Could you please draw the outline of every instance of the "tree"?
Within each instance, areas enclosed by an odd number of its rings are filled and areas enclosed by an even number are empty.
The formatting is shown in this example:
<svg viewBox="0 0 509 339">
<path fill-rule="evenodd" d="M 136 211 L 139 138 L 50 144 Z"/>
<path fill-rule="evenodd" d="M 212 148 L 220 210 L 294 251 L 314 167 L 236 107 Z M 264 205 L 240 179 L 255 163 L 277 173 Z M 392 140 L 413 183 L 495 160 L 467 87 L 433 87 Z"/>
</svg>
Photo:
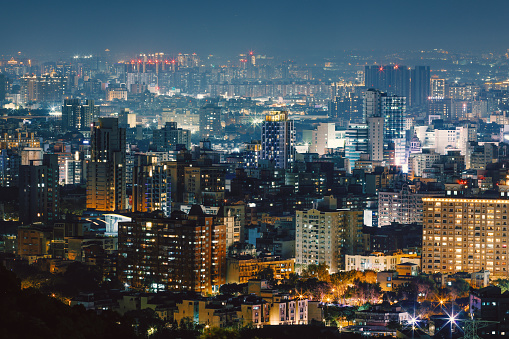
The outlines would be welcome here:
<svg viewBox="0 0 509 339">
<path fill-rule="evenodd" d="M 504 293 L 504 292 L 509 290 L 509 279 L 499 279 L 495 281 L 494 280 L 494 284 L 500 288 L 501 288 L 501 292 Z"/>
<path fill-rule="evenodd" d="M 417 289 L 417 285 L 411 282 L 406 282 L 398 285 L 394 288 L 394 293 L 395 291 L 396 295 L 399 300 L 409 300 L 416 301 L 417 299 L 418 294 Z"/>
<path fill-rule="evenodd" d="M 215 328 L 210 328 L 206 329 L 202 335 L 201 334 L 200 339 L 240 339 L 240 332 L 234 329 L 225 328 L 221 328 L 213 327 Z"/>
<path fill-rule="evenodd" d="M 271 284 L 273 284 L 275 282 L 274 271 L 272 268 L 268 267 L 266 267 L 257 272 L 257 278 L 260 279 L 266 280 Z"/>
<path fill-rule="evenodd" d="M 8 271 L 2 266 L 0 270 L 0 294 L 2 294 L 2 302 L 0 302 L 0 328 L 2 328 L 2 337 L 11 338 L 96 338 L 96 339 L 117 337 L 126 338 L 136 338 L 132 328 L 118 317 L 108 312 L 98 315 L 92 311 L 86 311 L 84 307 L 71 307 L 34 289 L 27 289 L 21 290 L 19 280 L 14 277 L 12 272 Z"/>
<path fill-rule="evenodd" d="M 427 276 L 425 275 L 420 275 L 415 279 L 414 280 L 417 285 L 417 290 L 418 296 L 420 296 L 425 300 L 427 300 L 430 295 L 432 295 L 436 294 L 437 290 L 435 282 Z"/>
<path fill-rule="evenodd" d="M 348 287 L 347 291 L 345 294 L 351 298 L 358 299 L 359 304 L 372 303 L 377 303 L 379 300 L 382 294 L 381 288 L 379 284 L 374 284 L 358 280 L 356 280 L 353 286 Z"/>
<path fill-rule="evenodd" d="M 425 300 L 429 299 L 432 295 L 436 295 L 437 291 L 436 285 L 434 281 L 425 275 L 419 275 L 408 282 L 398 285 L 395 289 L 396 294 L 399 300 L 407 300 L 418 301 L 419 297 Z"/>
<path fill-rule="evenodd" d="M 163 327 L 164 323 L 158 316 L 154 310 L 150 308 L 146 308 L 141 310 L 134 310 L 126 312 L 124 316 L 126 318 L 128 318 L 130 323 L 135 324 L 135 326 L 137 333 L 142 335 L 155 333 L 159 329 Z"/>
<path fill-rule="evenodd" d="M 311 264 L 307 266 L 307 267 L 302 273 L 303 278 L 317 278 L 321 281 L 324 281 L 329 282 L 330 280 L 329 267 L 327 264 L 323 263 L 319 263 L 318 265 L 315 264 Z"/>
<path fill-rule="evenodd" d="M 354 320 L 355 320 L 355 313 L 357 309 L 354 307 L 345 307 L 329 306 L 324 308 L 325 314 L 325 318 L 328 323 L 335 323 L 339 325 L 344 321 L 348 321 L 348 324 Z"/>
<path fill-rule="evenodd" d="M 298 285 L 297 283 L 296 289 L 313 300 L 317 300 L 321 301 L 326 295 L 330 293 L 331 289 L 330 285 L 327 282 L 321 281 L 316 278 L 310 278 L 305 280 L 299 280 Z"/>
<path fill-rule="evenodd" d="M 451 285 L 447 287 L 448 292 L 451 297 L 451 299 L 454 299 L 466 296 L 470 290 L 470 286 L 468 282 L 461 278 L 457 278 L 451 281 Z"/>
<path fill-rule="evenodd" d="M 98 289 L 99 285 L 102 281 L 102 273 L 97 266 L 88 266 L 82 263 L 78 262 L 74 262 L 69 265 L 63 276 L 68 286 L 72 286 L 79 291 L 93 291 Z"/>
<path fill-rule="evenodd" d="M 219 292 L 224 295 L 237 295 L 243 293 L 244 287 L 247 285 L 243 284 L 230 283 L 228 284 L 224 284 L 220 287 Z"/>
</svg>

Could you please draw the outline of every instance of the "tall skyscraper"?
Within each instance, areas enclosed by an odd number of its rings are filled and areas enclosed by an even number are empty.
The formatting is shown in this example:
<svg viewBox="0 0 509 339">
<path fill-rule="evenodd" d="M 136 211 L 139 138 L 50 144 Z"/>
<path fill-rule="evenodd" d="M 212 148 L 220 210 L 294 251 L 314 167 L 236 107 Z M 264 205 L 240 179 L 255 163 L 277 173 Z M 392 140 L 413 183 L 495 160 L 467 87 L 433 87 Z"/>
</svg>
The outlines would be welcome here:
<svg viewBox="0 0 509 339">
<path fill-rule="evenodd" d="M 37 159 L 30 162 L 30 164 L 20 166 L 19 181 L 20 220 L 24 225 L 36 222 L 42 222 L 50 224 L 59 218 L 59 202 L 60 198 L 59 175 L 58 155 L 54 154 L 44 154 L 42 159 Z"/>
<path fill-rule="evenodd" d="M 274 161 L 277 168 L 291 169 L 295 160 L 295 131 L 294 122 L 288 118 L 288 112 L 284 111 L 271 111 L 266 116 L 262 126 L 262 134 L 261 138 L 262 144 L 261 159 L 272 161 Z"/>
<path fill-rule="evenodd" d="M 396 139 L 405 139 L 405 132 L 404 128 L 406 112 L 406 98 L 404 97 L 394 95 L 392 96 L 382 96 L 382 102 L 381 100 L 382 110 L 382 115 L 384 118 L 384 139 L 387 141 L 392 141 Z"/>
<path fill-rule="evenodd" d="M 364 98 L 363 116 L 367 124 L 363 124 L 367 130 L 367 152 L 373 161 L 384 161 L 383 150 L 394 149 L 394 157 L 388 157 L 394 160 L 389 162 L 392 164 L 406 167 L 406 152 L 405 148 L 406 142 L 405 122 L 406 112 L 406 98 L 399 96 L 387 94 L 375 89 L 370 89 L 366 91 Z M 353 140 L 356 136 L 352 129 L 350 133 L 351 145 L 348 142 L 348 131 L 347 135 L 346 156 L 348 157 L 350 147 L 359 145 L 358 141 Z M 358 160 L 356 156 L 350 160 Z M 363 130 L 356 129 L 360 132 Z M 379 132 L 383 129 L 383 133 Z"/>
<path fill-rule="evenodd" d="M 411 72 L 411 88 L 410 105 L 414 107 L 418 106 L 422 106 L 426 104 L 427 100 L 430 95 L 430 66 L 416 66 Z"/>
<path fill-rule="evenodd" d="M 87 208 L 103 211 L 126 210 L 126 130 L 118 127 L 118 119 L 114 118 L 99 118 L 99 121 L 93 124 L 91 140 L 91 158 L 87 166 Z"/>
<path fill-rule="evenodd" d="M 394 65 L 380 66 L 374 65 L 372 66 L 365 66 L 365 86 L 368 88 L 373 88 L 381 91 L 386 92 L 390 95 L 394 95 L 403 96 L 408 98 L 410 95 L 410 71 L 408 67 L 400 65 Z"/>
</svg>

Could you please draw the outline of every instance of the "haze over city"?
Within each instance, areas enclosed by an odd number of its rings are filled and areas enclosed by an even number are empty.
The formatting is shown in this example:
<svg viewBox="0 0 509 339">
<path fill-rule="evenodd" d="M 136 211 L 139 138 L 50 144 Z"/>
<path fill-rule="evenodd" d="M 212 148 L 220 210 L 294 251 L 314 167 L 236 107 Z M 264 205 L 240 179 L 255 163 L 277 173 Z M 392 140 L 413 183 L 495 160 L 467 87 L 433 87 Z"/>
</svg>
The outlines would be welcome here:
<svg viewBox="0 0 509 339">
<path fill-rule="evenodd" d="M 0 53 L 7 54 L 19 52 L 43 54 L 72 53 L 96 53 L 108 49 L 116 53 L 136 53 L 148 50 L 166 52 L 184 51 L 190 53 L 229 55 L 244 50 L 254 50 L 260 53 L 286 56 L 318 56 L 329 57 L 342 50 L 414 50 L 438 48 L 465 51 L 488 49 L 501 52 L 509 41 L 506 31 L 505 14 L 509 9 L 509 4 L 505 1 L 370 1 L 259 1 L 255 3 L 242 1 L 223 1 L 219 3 L 203 1 L 182 1 L 178 2 L 156 1 L 148 3 L 137 1 L 95 1 L 79 2 L 53 1 L 44 2 L 23 0 L 2 3 L 3 16 L 0 25 L 2 31 L 9 33 L 2 35 Z"/>
</svg>

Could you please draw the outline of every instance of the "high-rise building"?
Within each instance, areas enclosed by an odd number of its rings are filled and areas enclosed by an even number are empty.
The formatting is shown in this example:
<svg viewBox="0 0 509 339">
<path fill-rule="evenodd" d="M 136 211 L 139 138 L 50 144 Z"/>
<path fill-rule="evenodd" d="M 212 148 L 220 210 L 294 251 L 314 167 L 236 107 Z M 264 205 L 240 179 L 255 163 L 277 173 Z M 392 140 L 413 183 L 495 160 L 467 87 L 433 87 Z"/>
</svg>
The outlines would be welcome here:
<svg viewBox="0 0 509 339">
<path fill-rule="evenodd" d="M 368 153 L 368 144 L 369 132 L 367 124 L 350 124 L 348 129 L 345 135 L 345 157 L 348 158 L 351 163 L 352 167 L 354 162 L 360 159 L 361 153 Z"/>
<path fill-rule="evenodd" d="M 361 122 L 358 120 L 362 119 L 362 113 L 364 93 L 364 87 L 358 84 L 344 83 L 339 82 L 331 84 L 332 94 L 332 98 L 329 107 L 329 116 L 333 118 L 340 118 L 347 123 L 352 122 Z"/>
<path fill-rule="evenodd" d="M 446 90 L 445 79 L 440 79 L 436 77 L 432 77 L 430 81 L 431 81 L 430 86 L 430 97 L 436 99 L 444 99 L 446 96 Z"/>
<path fill-rule="evenodd" d="M 224 204 L 225 180 L 225 168 L 221 166 L 212 166 L 212 161 L 207 158 L 202 158 L 197 161 L 193 161 L 190 152 L 186 150 L 181 150 L 177 157 L 177 161 L 168 161 L 163 163 L 170 170 L 171 186 L 171 201 L 176 203 L 195 204 L 201 204 L 209 206 L 219 206 Z"/>
<path fill-rule="evenodd" d="M 406 98 L 394 95 L 388 95 L 375 89 L 371 89 L 365 92 L 364 98 L 363 117 L 368 129 L 368 152 L 372 160 L 382 161 L 383 157 L 381 153 L 391 143 L 404 146 L 406 133 L 405 130 L 406 104 Z M 380 135 L 380 128 L 383 128 L 383 135 Z M 399 162 L 407 162 L 403 159 L 400 159 Z"/>
<path fill-rule="evenodd" d="M 402 96 L 407 98 L 410 97 L 410 70 L 408 67 L 400 65 L 394 65 L 380 66 L 375 65 L 371 66 L 365 66 L 365 87 L 377 89 L 381 91 L 386 92 L 390 95 L 395 95 Z"/>
<path fill-rule="evenodd" d="M 111 85 L 111 84 L 107 87 L 106 92 L 106 101 L 121 100 L 127 100 L 128 92 L 126 87 L 125 84 L 117 85 Z"/>
<path fill-rule="evenodd" d="M 93 121 L 98 117 L 99 113 L 99 106 L 95 106 L 94 100 L 86 100 L 85 104 L 82 105 L 80 99 L 65 99 L 62 108 L 62 131 L 79 130 L 83 131 L 90 130 Z"/>
<path fill-rule="evenodd" d="M 126 130 L 118 127 L 118 119 L 114 118 L 99 118 L 99 121 L 93 124 L 91 140 L 91 157 L 87 165 L 87 208 L 103 211 L 120 211 L 126 209 Z"/>
<path fill-rule="evenodd" d="M 67 185 L 76 185 L 80 184 L 84 182 L 83 163 L 83 159 L 80 159 L 79 154 L 75 154 L 74 158 L 65 160 L 65 164 L 64 169 L 65 173 L 64 184 Z"/>
<path fill-rule="evenodd" d="M 52 154 L 44 154 L 42 160 L 38 159 L 31 162 L 31 164 L 20 166 L 19 181 L 20 220 L 24 225 L 39 221 L 50 224 L 59 218 L 59 203 L 60 197 L 59 176 L 58 155 Z"/>
<path fill-rule="evenodd" d="M 411 87 L 410 106 L 416 107 L 425 105 L 427 100 L 430 95 L 430 66 L 415 66 L 415 68 L 411 70 Z"/>
<path fill-rule="evenodd" d="M 315 209 L 296 212 L 296 242 L 295 249 L 297 270 L 303 270 L 307 265 L 314 264 L 324 263 L 328 265 L 331 273 L 337 272 L 343 269 L 345 264 L 344 259 L 345 254 L 362 254 L 362 241 L 363 211 L 357 211 L 342 210 L 338 211 L 322 211 Z"/>
<path fill-rule="evenodd" d="M 221 108 L 214 104 L 208 104 L 201 108 L 199 112 L 200 120 L 199 118 L 200 131 L 200 135 L 202 139 L 209 139 L 218 136 L 222 135 L 221 112 Z"/>
<path fill-rule="evenodd" d="M 187 204 L 201 204 L 209 206 L 218 206 L 224 204 L 225 182 L 225 167 L 211 166 L 213 164 L 200 164 L 198 163 L 185 167 L 183 175 L 184 189 L 183 202 Z"/>
<path fill-rule="evenodd" d="M 118 116 L 119 118 L 119 126 L 122 128 L 127 128 L 125 129 L 132 128 L 136 128 L 137 123 L 136 118 L 136 114 L 132 112 L 131 112 L 129 108 L 122 108 Z"/>
<path fill-rule="evenodd" d="M 261 159 L 272 161 L 275 163 L 275 167 L 280 168 L 288 169 L 292 168 L 295 158 L 295 131 L 294 122 L 288 118 L 288 112 L 284 111 L 271 111 L 266 116 L 262 126 L 262 134 L 261 138 L 262 144 Z"/>
<path fill-rule="evenodd" d="M 428 116 L 438 116 L 442 119 L 446 120 L 450 120 L 452 118 L 453 114 L 454 107 L 453 102 L 450 98 L 430 97 L 427 102 L 427 112 Z"/>
<path fill-rule="evenodd" d="M 315 130 L 312 131 L 312 136 L 311 140 L 310 149 L 312 153 L 318 153 L 319 155 L 323 155 L 329 152 L 329 149 L 332 149 L 336 147 L 335 123 L 320 123 Z"/>
<path fill-rule="evenodd" d="M 26 76 L 21 78 L 21 99 L 24 104 L 32 101 L 39 102 L 61 102 L 63 96 L 66 88 L 66 77 L 60 75 L 56 73 L 49 74 L 45 74 L 38 76 Z"/>
<path fill-rule="evenodd" d="M 75 130 L 77 123 L 80 119 L 81 112 L 80 99 L 65 99 L 62 108 L 62 130 L 64 131 Z"/>
<path fill-rule="evenodd" d="M 84 104 L 81 105 L 81 115 L 80 122 L 75 127 L 81 131 L 85 131 L 89 130 L 93 122 L 99 117 L 100 113 L 100 106 L 95 105 L 95 100 L 87 99 Z"/>
<path fill-rule="evenodd" d="M 376 89 L 370 89 L 365 92 L 363 102 L 363 122 L 366 123 L 368 118 L 373 117 L 381 117 L 382 115 L 381 109 L 382 109 L 381 99 L 382 97 L 382 92 Z"/>
<path fill-rule="evenodd" d="M 378 222 L 379 226 L 388 226 L 392 223 L 408 224 L 415 223 L 422 223 L 423 217 L 423 207 L 422 198 L 430 194 L 415 192 L 414 188 L 404 185 L 401 189 L 390 191 L 378 191 Z"/>
<path fill-rule="evenodd" d="M 194 205 L 187 216 L 184 212 L 174 212 L 170 218 L 165 218 L 162 213 L 142 214 L 134 214 L 131 222 L 119 222 L 119 277 L 122 282 L 132 288 L 145 290 L 149 289 L 156 290 L 192 291 L 205 294 L 209 294 L 218 291 L 220 286 L 226 282 L 226 234 L 225 225 L 218 223 L 212 215 L 204 214 L 200 206 Z"/>
<path fill-rule="evenodd" d="M 164 152 L 176 150 L 177 145 L 181 145 L 190 151 L 191 143 L 191 134 L 189 130 L 185 130 L 181 128 L 177 128 L 177 122 L 167 122 L 163 128 L 153 131 L 153 143 L 156 148 L 156 151 L 164 151 Z"/>
<path fill-rule="evenodd" d="M 0 102 L 4 100 L 5 100 L 6 95 L 7 91 L 7 77 L 3 74 L 0 73 Z"/>
<path fill-rule="evenodd" d="M 157 157 L 144 155 L 135 155 L 135 164 L 133 170 L 133 196 L 132 206 L 133 212 L 151 212 L 159 210 L 163 212 L 167 218 L 171 212 L 171 180 L 169 168 L 167 165 L 157 163 Z"/>
<path fill-rule="evenodd" d="M 0 149 L 0 186 L 5 187 L 18 187 L 19 177 L 19 168 L 21 165 L 21 156 L 9 149 Z"/>
<path fill-rule="evenodd" d="M 440 198 L 423 198 L 423 207 L 424 211 L 423 224 L 422 269 L 425 274 L 441 273 L 446 274 L 453 274 L 459 272 L 465 272 L 472 273 L 487 269 L 493 277 L 507 277 L 509 267 L 507 243 L 509 242 L 508 231 L 508 215 L 509 200 L 499 199 L 492 199 L 448 197 Z"/>
<path fill-rule="evenodd" d="M 397 139 L 404 139 L 406 135 L 405 130 L 406 102 L 406 98 L 404 97 L 394 95 L 392 96 L 382 96 L 381 105 L 382 115 L 384 118 L 384 139 L 387 141 L 393 141 Z"/>
<path fill-rule="evenodd" d="M 368 152 L 371 161 L 384 161 L 384 118 L 380 116 L 372 116 L 367 118 L 368 134 Z"/>
</svg>

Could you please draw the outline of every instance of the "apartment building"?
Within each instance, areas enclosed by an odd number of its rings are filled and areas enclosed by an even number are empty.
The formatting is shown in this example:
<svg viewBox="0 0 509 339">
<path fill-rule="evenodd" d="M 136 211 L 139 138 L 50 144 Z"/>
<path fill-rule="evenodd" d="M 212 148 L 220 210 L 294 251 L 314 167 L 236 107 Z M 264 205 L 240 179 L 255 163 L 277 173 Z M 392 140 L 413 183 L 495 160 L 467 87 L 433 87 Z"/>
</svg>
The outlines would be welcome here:
<svg viewBox="0 0 509 339">
<path fill-rule="evenodd" d="M 507 256 L 508 234 L 508 212 L 509 200 L 494 199 L 461 198 L 423 198 L 423 205 L 424 211 L 423 228 L 422 267 L 423 273 L 445 273 L 450 274 L 458 272 L 467 272 L 472 273 L 487 269 L 494 277 L 501 276 L 506 277 L 509 269 Z"/>
</svg>

